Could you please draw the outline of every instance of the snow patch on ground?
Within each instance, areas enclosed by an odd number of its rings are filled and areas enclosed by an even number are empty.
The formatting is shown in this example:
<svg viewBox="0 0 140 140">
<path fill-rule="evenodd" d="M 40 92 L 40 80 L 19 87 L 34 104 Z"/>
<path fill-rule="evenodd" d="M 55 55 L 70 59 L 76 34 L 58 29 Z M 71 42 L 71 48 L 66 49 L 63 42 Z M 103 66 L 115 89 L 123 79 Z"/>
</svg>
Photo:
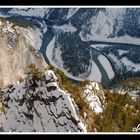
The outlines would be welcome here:
<svg viewBox="0 0 140 140">
<path fill-rule="evenodd" d="M 120 56 L 124 54 L 129 53 L 129 51 L 123 50 L 118 50 L 118 52 Z"/>
<path fill-rule="evenodd" d="M 68 13 L 66 17 L 66 19 L 68 19 L 74 15 L 79 9 L 80 8 L 70 8 L 68 11 Z"/>
<path fill-rule="evenodd" d="M 114 54 L 110 53 L 108 56 L 116 63 L 119 68 L 123 68 L 121 67 L 126 66 L 128 71 L 134 71 L 135 72 L 140 71 L 140 64 L 136 64 L 134 63 L 130 60 L 127 59 L 129 58 L 123 57 L 122 59 L 118 59 Z"/>
<path fill-rule="evenodd" d="M 99 84 L 96 82 L 92 82 L 91 85 L 92 86 L 91 90 L 94 86 L 94 90 L 95 89 L 99 91 L 100 89 Z M 89 84 L 89 86 L 90 86 L 90 85 Z"/>
<path fill-rule="evenodd" d="M 104 107 L 101 103 L 100 98 L 97 96 L 101 96 L 105 99 L 103 91 L 101 90 L 98 83 L 97 82 L 93 82 L 88 85 L 86 85 L 83 95 L 89 103 L 89 106 L 97 113 L 101 113 L 103 111 L 103 107 Z M 100 93 L 97 93 L 98 92 Z M 98 94 L 100 95 L 97 95 Z"/>
<path fill-rule="evenodd" d="M 94 61 L 92 61 L 92 66 L 90 74 L 87 79 L 93 80 L 98 82 L 102 82 L 101 81 L 102 76 L 100 71 L 98 67 Z"/>
<path fill-rule="evenodd" d="M 71 23 L 68 24 L 66 24 L 59 26 L 53 26 L 53 28 L 59 29 L 65 32 L 74 32 L 78 30 L 73 26 L 72 27 Z"/>
<path fill-rule="evenodd" d="M 123 24 L 124 18 L 124 16 L 126 12 L 126 8 L 106 8 L 106 13 L 107 17 L 108 17 L 112 20 L 115 25 L 116 21 L 117 18 L 117 25 L 115 26 L 116 30 L 115 33 L 117 33 L 119 31 Z"/>
<path fill-rule="evenodd" d="M 136 71 L 134 72 L 139 71 L 140 71 L 140 64 L 136 64 L 129 60 L 125 57 L 124 56 L 121 60 L 122 63 L 128 67 L 126 68 L 130 71 Z"/>
<path fill-rule="evenodd" d="M 128 44 L 136 45 L 140 45 L 140 39 L 138 38 L 132 37 L 128 35 L 121 36 L 121 37 L 107 38 L 103 36 L 92 36 L 88 34 L 86 37 L 86 39 L 82 37 L 81 39 L 83 39 L 87 41 L 97 41 L 104 42 L 113 43 Z M 83 35 L 81 34 L 80 34 L 81 36 Z"/>
<path fill-rule="evenodd" d="M 92 17 L 90 22 L 92 22 L 90 23 L 94 26 L 91 26 L 90 35 L 93 37 L 97 37 L 95 36 L 100 37 L 106 37 L 110 35 L 113 31 L 113 25 L 114 23 L 111 18 L 107 16 L 104 12 L 100 11 L 99 12 L 97 15 Z"/>
<path fill-rule="evenodd" d="M 42 17 L 40 18 L 42 18 L 49 12 L 49 8 L 14 8 L 12 9 L 8 12 L 11 16 L 11 14 L 16 15 L 14 14 L 25 16 Z"/>
<path fill-rule="evenodd" d="M 98 44 L 94 45 L 90 45 L 92 48 L 97 49 L 109 47 L 113 46 L 111 45 L 101 44 Z"/>
<path fill-rule="evenodd" d="M 57 78 L 52 70 L 48 70 L 45 72 L 45 76 L 46 80 L 54 79 L 55 81 L 59 78 Z"/>
<path fill-rule="evenodd" d="M 109 79 L 110 79 L 114 78 L 114 72 L 110 63 L 107 58 L 103 55 L 100 55 L 98 58 L 98 59 L 106 71 L 108 75 Z"/>
</svg>

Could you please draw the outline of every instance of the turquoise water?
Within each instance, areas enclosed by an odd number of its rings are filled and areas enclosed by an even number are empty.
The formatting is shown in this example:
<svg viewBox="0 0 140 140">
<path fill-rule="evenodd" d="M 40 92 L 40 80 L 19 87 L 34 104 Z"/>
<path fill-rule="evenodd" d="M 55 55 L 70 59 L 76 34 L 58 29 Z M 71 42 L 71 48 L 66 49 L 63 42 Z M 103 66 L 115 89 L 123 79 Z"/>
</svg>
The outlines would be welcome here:
<svg viewBox="0 0 140 140">
<path fill-rule="evenodd" d="M 47 64 L 51 64 L 50 63 L 46 54 L 46 50 L 48 45 L 54 36 L 53 32 L 52 31 L 51 27 L 48 27 L 48 29 L 46 33 L 44 35 L 42 45 L 40 49 L 40 51 L 42 54 L 44 58 L 47 63 Z"/>
</svg>

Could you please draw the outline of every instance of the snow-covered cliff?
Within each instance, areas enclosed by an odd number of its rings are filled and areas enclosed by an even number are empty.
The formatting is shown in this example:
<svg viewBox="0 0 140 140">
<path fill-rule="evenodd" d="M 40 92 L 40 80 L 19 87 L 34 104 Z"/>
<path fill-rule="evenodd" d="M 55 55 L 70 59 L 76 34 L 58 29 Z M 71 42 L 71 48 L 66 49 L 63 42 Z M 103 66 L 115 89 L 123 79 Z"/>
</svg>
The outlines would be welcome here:
<svg viewBox="0 0 140 140">
<path fill-rule="evenodd" d="M 0 122 L 2 125 L 4 132 L 10 132 L 8 131 L 15 132 L 75 132 L 86 131 L 86 127 L 84 125 L 80 120 L 78 116 L 78 111 L 73 99 L 71 99 L 69 94 L 65 91 L 60 89 L 58 83 L 57 78 L 53 72 L 54 71 L 48 70 L 47 70 L 40 80 L 35 80 L 34 81 L 32 77 L 27 77 L 21 84 L 18 82 L 14 84 L 9 85 L 6 89 L 4 89 L 2 94 L 3 110 L 4 110 L 3 117 L 0 117 L 1 118 L 3 118 Z"/>
<path fill-rule="evenodd" d="M 83 93 L 83 97 L 88 101 L 89 105 L 92 109 L 93 110 L 97 113 L 103 112 L 104 107 L 105 103 L 105 96 L 100 84 L 96 82 L 91 82 L 91 83 L 85 86 L 85 89 Z"/>
</svg>

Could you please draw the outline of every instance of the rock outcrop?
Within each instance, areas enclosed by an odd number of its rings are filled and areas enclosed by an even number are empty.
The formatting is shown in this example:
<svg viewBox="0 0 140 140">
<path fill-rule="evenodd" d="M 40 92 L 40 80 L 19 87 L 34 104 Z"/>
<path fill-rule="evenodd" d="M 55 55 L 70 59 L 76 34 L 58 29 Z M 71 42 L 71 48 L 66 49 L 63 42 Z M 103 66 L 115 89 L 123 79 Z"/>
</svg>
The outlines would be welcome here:
<svg viewBox="0 0 140 140">
<path fill-rule="evenodd" d="M 27 66 L 33 63 L 34 64 L 38 67 L 42 69 L 44 69 L 46 65 L 46 63 L 44 60 L 44 59 L 40 53 L 32 47 L 38 46 L 33 44 L 30 42 L 35 42 L 35 38 L 36 34 L 32 34 L 31 27 L 24 28 L 17 25 L 5 19 L 0 19 L 0 74 L 0 88 L 2 88 L 6 86 L 11 82 L 13 82 L 26 77 L 25 72 Z M 28 34 L 28 39 L 27 37 Z"/>
<path fill-rule="evenodd" d="M 92 109 L 93 111 L 94 109 L 94 112 L 98 113 L 103 112 L 104 107 L 105 103 L 105 97 L 104 93 L 100 84 L 96 82 L 89 82 L 91 83 L 87 85 L 86 84 L 85 89 L 83 93 L 83 97 L 88 101 L 89 105 Z"/>
<path fill-rule="evenodd" d="M 54 71 L 48 70 L 47 70 L 43 76 L 42 74 L 42 78 L 38 80 L 33 79 L 32 77 L 28 77 L 21 83 L 18 82 L 14 84 L 11 84 L 6 88 L 2 91 L 2 97 L 3 109 L 4 111 L 3 116 L 5 117 L 5 121 L 1 122 L 0 123 L 2 123 L 2 128 L 4 132 L 82 132 L 80 131 L 85 132 L 86 131 L 86 127 L 84 125 L 80 120 L 78 116 L 78 111 L 73 99 L 71 99 L 69 93 L 59 88 L 59 84 L 57 78 L 53 72 Z"/>
</svg>

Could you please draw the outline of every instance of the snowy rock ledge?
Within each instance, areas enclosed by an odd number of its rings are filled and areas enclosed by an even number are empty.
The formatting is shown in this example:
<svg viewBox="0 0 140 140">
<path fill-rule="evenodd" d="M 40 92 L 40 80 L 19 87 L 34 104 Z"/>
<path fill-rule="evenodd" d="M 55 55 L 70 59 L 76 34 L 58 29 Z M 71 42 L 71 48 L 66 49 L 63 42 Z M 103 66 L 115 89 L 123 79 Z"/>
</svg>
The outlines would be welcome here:
<svg viewBox="0 0 140 140">
<path fill-rule="evenodd" d="M 77 114 L 76 107 L 73 100 L 71 99 L 69 94 L 59 88 L 57 81 L 57 78 L 53 72 L 53 71 L 49 70 L 44 73 L 46 74 L 44 75 L 42 79 L 37 81 L 37 80 L 33 81 L 33 79 L 29 78 L 26 79 L 23 83 L 19 84 L 19 81 L 17 84 L 13 84 L 9 85 L 6 89 L 3 90 L 2 97 L 3 106 L 5 119 L 4 123 L 2 125 L 4 132 L 86 132 L 86 128 L 82 122 L 80 120 Z M 1 124 L 1 119 L 0 122 Z"/>
<path fill-rule="evenodd" d="M 91 108 L 91 109 L 95 111 L 95 113 L 99 113 L 103 112 L 103 111 L 105 100 L 104 92 L 102 90 L 99 84 L 100 83 L 94 82 L 92 82 L 88 85 L 86 85 L 83 95 L 86 99 L 88 101 L 89 105 Z"/>
</svg>

